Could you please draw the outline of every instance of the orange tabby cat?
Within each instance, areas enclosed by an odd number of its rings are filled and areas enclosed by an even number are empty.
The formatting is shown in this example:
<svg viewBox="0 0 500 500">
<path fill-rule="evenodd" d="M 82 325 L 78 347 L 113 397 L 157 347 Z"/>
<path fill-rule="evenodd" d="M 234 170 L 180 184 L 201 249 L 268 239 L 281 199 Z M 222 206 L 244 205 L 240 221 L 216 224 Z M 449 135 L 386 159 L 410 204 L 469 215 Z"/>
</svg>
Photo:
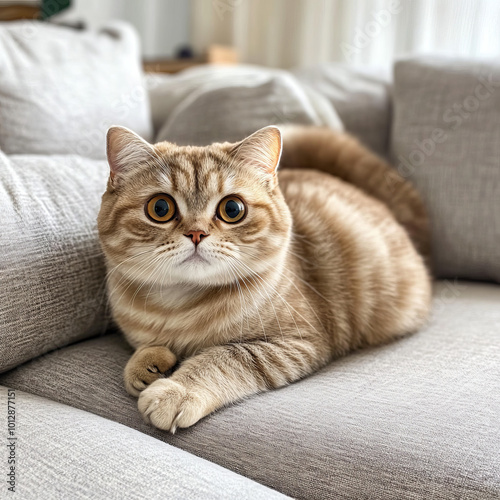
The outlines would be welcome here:
<svg viewBox="0 0 500 500">
<path fill-rule="evenodd" d="M 206 147 L 180 147 L 166 142 L 151 145 L 126 128 L 110 128 L 107 140 L 110 177 L 98 220 L 100 236 L 109 271 L 108 287 L 113 316 L 135 350 L 124 371 L 126 390 L 139 398 L 138 407 L 144 418 L 159 428 L 174 431 L 179 427 L 188 427 L 215 410 L 250 395 L 289 384 L 314 372 L 333 359 L 360 347 L 382 343 L 417 330 L 427 320 L 430 298 L 430 279 L 421 253 L 428 255 L 427 219 L 418 195 L 395 171 L 349 136 L 324 129 L 308 128 L 285 129 L 283 169 L 278 173 L 283 140 L 279 128 L 265 127 L 238 144 L 216 144 Z M 296 167 L 324 170 L 334 175 Z M 164 374 L 180 363 L 169 377 Z"/>
</svg>

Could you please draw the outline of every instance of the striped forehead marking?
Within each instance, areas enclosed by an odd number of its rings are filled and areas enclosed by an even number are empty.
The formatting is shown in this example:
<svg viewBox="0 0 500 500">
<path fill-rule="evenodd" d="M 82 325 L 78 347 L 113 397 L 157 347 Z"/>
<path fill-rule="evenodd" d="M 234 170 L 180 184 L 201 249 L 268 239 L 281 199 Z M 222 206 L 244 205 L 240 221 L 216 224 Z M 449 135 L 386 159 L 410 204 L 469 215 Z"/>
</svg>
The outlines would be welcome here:
<svg viewBox="0 0 500 500">
<path fill-rule="evenodd" d="M 181 195 L 189 204 L 191 208 L 201 210 L 215 197 L 220 197 L 232 188 L 232 176 L 226 167 L 230 161 L 230 157 L 223 153 L 217 153 L 209 151 L 190 153 L 177 153 L 166 155 L 165 162 L 168 166 L 168 175 L 174 194 Z"/>
</svg>

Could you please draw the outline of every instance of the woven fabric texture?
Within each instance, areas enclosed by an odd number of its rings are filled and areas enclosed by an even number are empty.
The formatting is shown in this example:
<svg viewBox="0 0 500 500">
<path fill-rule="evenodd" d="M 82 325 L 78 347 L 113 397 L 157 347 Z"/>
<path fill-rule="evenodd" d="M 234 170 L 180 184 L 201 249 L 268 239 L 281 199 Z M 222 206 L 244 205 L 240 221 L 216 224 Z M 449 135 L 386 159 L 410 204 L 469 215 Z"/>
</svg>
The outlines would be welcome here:
<svg viewBox="0 0 500 500">
<path fill-rule="evenodd" d="M 395 167 L 418 188 L 428 208 L 432 227 L 434 270 L 438 277 L 500 281 L 500 64 L 494 63 L 465 62 L 425 58 L 399 62 L 395 67 L 394 108 L 391 154 Z"/>
<path fill-rule="evenodd" d="M 105 161 L 97 161 L 75 156 L 43 156 L 31 155 L 7 157 L 0 150 L 0 371 L 6 370 L 46 352 L 105 331 L 107 327 L 104 262 L 98 239 L 96 220 L 109 169 Z"/>
<path fill-rule="evenodd" d="M 15 493 L 7 491 L 7 477 L 2 482 L 2 498 L 73 500 L 116 500 L 144 498 L 178 500 L 235 500 L 276 500 L 288 498 L 246 478 L 122 425 L 86 412 L 20 391 L 15 391 L 15 404 L 17 425 L 15 429 L 16 445 L 16 486 Z M 0 387 L 0 410 L 3 415 L 7 414 L 7 388 Z"/>
<path fill-rule="evenodd" d="M 419 499 L 450 500 L 458 499 L 491 500 L 500 498 L 500 436 L 498 424 L 500 403 L 500 285 L 444 281 L 435 290 L 434 315 L 429 325 L 419 333 L 383 347 L 364 350 L 336 361 L 319 373 L 288 387 L 250 398 L 207 417 L 191 428 L 172 435 L 149 427 L 140 419 L 134 399 L 123 389 L 122 370 L 132 351 L 119 335 L 109 335 L 70 346 L 28 363 L 0 377 L 0 383 L 48 397 L 125 424 L 232 470 L 295 498 L 306 499 Z"/>
<path fill-rule="evenodd" d="M 0 23 L 0 147 L 6 154 L 74 154 L 94 158 L 105 158 L 105 134 L 108 127 L 117 124 L 128 127 L 151 140 L 152 127 L 148 97 L 143 84 L 138 38 L 132 27 L 124 23 L 115 22 L 99 31 L 79 30 L 31 20 L 27 21 Z"/>
</svg>

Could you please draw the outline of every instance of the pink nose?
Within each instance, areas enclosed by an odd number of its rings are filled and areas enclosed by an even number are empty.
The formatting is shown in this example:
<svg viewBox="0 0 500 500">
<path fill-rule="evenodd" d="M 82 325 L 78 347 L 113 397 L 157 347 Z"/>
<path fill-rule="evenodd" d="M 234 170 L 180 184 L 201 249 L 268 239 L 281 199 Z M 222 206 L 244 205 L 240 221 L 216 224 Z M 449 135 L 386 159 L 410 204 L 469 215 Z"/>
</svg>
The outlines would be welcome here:
<svg viewBox="0 0 500 500">
<path fill-rule="evenodd" d="M 197 246 L 201 241 L 203 237 L 207 237 L 209 235 L 203 231 L 199 230 L 197 231 L 189 231 L 188 233 L 184 234 L 185 236 L 191 238 L 195 246 Z"/>
</svg>

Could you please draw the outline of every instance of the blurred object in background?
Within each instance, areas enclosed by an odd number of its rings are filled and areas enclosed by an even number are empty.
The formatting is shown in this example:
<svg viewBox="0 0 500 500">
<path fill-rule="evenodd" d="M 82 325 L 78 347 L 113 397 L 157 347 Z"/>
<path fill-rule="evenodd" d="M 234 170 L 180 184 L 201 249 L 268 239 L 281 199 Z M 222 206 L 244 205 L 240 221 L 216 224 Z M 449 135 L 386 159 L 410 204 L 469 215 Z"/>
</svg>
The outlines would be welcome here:
<svg viewBox="0 0 500 500">
<path fill-rule="evenodd" d="M 84 21 L 89 28 L 97 28 L 114 19 L 119 19 L 127 21 L 134 25 L 140 35 L 143 59 L 174 58 L 179 48 L 191 44 L 190 30 L 192 5 L 190 0 L 72 0 L 72 7 L 59 16 L 57 20 L 72 21 Z M 199 53 L 205 53 L 205 49 Z"/>
<path fill-rule="evenodd" d="M 52 16 L 58 14 L 70 6 L 72 0 L 45 0 L 33 1 L 11 0 L 0 0 L 0 21 L 9 21 L 25 19 L 47 19 Z"/>
<path fill-rule="evenodd" d="M 60 13 L 71 6 L 71 0 L 42 0 L 40 3 L 40 7 L 41 19 L 47 19 L 51 17 Z"/>
<path fill-rule="evenodd" d="M 40 17 L 40 7 L 39 2 L 24 2 L 4 1 L 0 1 L 0 21 L 10 21 L 24 19 L 36 19 Z"/>
<path fill-rule="evenodd" d="M 146 72 L 163 73 L 176 73 L 192 67 L 204 64 L 231 65 L 238 63 L 238 54 L 232 47 L 214 44 L 208 47 L 202 56 L 196 56 L 193 52 L 192 48 L 188 45 L 180 47 L 177 51 L 174 58 L 146 59 L 143 66 Z"/>
</svg>

